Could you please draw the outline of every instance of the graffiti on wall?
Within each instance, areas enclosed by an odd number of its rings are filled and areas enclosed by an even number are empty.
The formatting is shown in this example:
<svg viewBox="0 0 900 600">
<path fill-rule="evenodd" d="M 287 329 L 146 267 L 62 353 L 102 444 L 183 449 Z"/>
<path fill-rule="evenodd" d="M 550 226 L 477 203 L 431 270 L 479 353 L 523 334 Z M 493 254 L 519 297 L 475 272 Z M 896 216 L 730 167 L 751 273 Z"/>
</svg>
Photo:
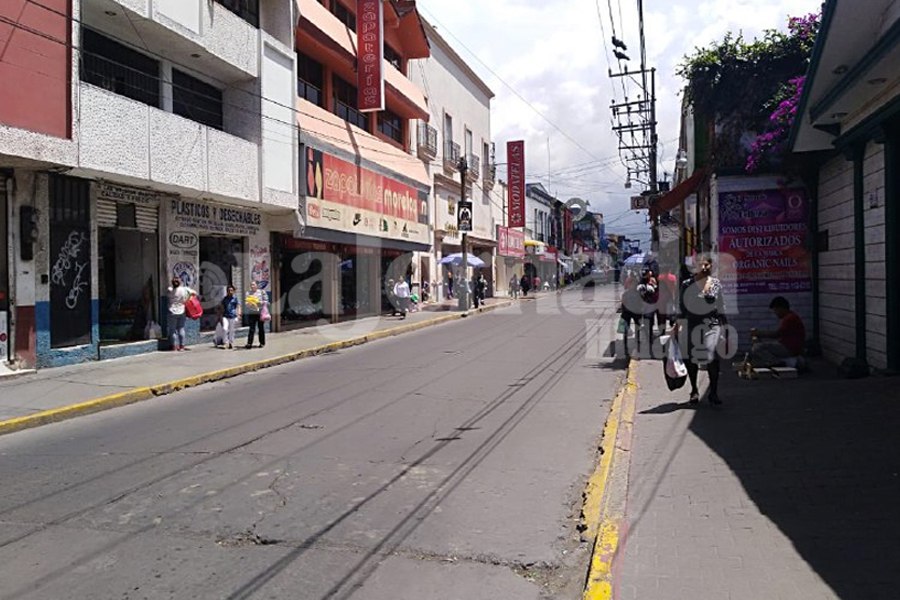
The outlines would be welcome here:
<svg viewBox="0 0 900 600">
<path fill-rule="evenodd" d="M 74 310 L 78 305 L 79 299 L 90 282 L 83 272 L 89 265 L 87 253 L 87 247 L 88 237 L 86 233 L 79 231 L 71 231 L 66 238 L 61 247 L 51 270 L 51 281 L 54 286 L 66 288 L 65 305 L 70 310 Z"/>
</svg>

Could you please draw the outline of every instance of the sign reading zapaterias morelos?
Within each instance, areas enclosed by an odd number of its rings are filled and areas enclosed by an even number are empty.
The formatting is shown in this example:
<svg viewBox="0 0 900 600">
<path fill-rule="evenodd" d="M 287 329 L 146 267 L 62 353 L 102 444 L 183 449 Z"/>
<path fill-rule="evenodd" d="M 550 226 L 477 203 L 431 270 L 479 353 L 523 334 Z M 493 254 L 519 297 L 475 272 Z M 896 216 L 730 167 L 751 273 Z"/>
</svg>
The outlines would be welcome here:
<svg viewBox="0 0 900 600">
<path fill-rule="evenodd" d="M 383 5 L 382 0 L 357 0 L 357 69 L 358 109 L 363 112 L 384 110 L 383 36 L 384 32 Z"/>
<path fill-rule="evenodd" d="M 427 193 L 370 170 L 358 166 L 312 148 L 306 148 L 307 225 L 312 226 L 425 244 L 429 244 Z"/>
</svg>

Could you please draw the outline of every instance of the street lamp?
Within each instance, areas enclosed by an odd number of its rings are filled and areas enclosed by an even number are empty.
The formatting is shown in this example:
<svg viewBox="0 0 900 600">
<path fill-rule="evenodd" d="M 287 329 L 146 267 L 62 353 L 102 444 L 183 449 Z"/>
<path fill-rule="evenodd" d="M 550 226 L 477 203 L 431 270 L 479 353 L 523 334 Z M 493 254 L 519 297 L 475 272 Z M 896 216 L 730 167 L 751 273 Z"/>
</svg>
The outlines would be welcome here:
<svg viewBox="0 0 900 600">
<path fill-rule="evenodd" d="M 462 229 L 461 248 L 462 259 L 461 264 L 461 285 L 459 285 L 458 304 L 458 309 L 462 311 L 468 310 L 469 300 L 468 301 L 469 293 L 467 243 L 467 231 Z M 467 161 L 465 156 L 461 156 L 457 164 L 460 174 L 460 207 L 466 200 L 466 179 L 468 168 Z"/>
</svg>

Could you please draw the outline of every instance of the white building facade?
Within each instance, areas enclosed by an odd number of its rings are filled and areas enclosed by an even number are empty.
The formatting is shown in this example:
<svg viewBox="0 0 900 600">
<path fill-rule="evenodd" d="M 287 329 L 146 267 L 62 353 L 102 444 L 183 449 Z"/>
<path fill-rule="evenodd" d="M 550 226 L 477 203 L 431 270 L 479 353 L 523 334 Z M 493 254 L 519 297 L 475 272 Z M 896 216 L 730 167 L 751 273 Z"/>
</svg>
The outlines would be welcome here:
<svg viewBox="0 0 900 600">
<path fill-rule="evenodd" d="M 432 282 L 433 297 L 440 299 L 446 297 L 451 269 L 440 264 L 442 257 L 462 250 L 462 239 L 457 227 L 457 209 L 463 191 L 459 168 L 460 158 L 465 158 L 467 169 L 465 184 L 466 198 L 473 204 L 473 231 L 468 234 L 468 251 L 486 262 L 482 272 L 488 282 L 488 295 L 493 294 L 498 283 L 496 266 L 497 248 L 497 225 L 503 225 L 504 199 L 495 179 L 494 147 L 491 141 L 490 104 L 494 94 L 436 30 L 423 20 L 423 24 L 431 47 L 431 57 L 410 64 L 409 78 L 426 92 L 429 122 L 419 121 L 414 137 L 418 156 L 423 160 L 433 181 L 432 200 L 433 253 L 420 256 L 422 280 Z M 461 274 L 455 269 L 451 274 L 458 280 Z"/>
<path fill-rule="evenodd" d="M 271 233 L 299 228 L 298 134 L 295 122 L 296 74 L 294 43 L 295 0 L 276 0 L 240 2 L 199 0 L 84 0 L 72 3 L 49 0 L 58 10 L 40 15 L 23 10 L 22 44 L 44 44 L 38 37 L 72 41 L 64 46 L 47 42 L 56 62 L 47 61 L 41 69 L 58 69 L 63 88 L 56 89 L 61 127 L 41 129 L 22 121 L 13 105 L 0 106 L 0 161 L 3 228 L 10 246 L 3 283 L 9 339 L 9 361 L 16 366 L 50 367 L 152 351 L 166 347 L 169 280 L 176 275 L 199 292 L 207 313 L 188 324 L 189 341 L 200 341 L 215 325 L 214 311 L 227 285 L 234 285 L 240 294 L 253 279 L 265 290 L 270 285 Z M 26 91 L 43 94 L 39 68 Z M 19 66 L 29 72 L 24 58 Z"/>
</svg>

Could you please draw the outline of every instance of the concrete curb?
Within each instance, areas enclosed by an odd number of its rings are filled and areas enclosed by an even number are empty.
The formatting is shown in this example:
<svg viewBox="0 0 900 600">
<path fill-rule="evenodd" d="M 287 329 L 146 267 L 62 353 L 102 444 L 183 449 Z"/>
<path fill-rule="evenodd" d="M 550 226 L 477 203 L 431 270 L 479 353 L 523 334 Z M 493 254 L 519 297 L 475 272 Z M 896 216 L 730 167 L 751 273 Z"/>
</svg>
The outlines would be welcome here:
<svg viewBox="0 0 900 600">
<path fill-rule="evenodd" d="M 618 550 L 620 535 L 624 522 L 631 446 L 637 389 L 637 365 L 630 361 L 625 382 L 615 397 L 604 427 L 600 448 L 601 456 L 597 468 L 588 480 L 584 493 L 584 503 L 582 511 L 582 538 L 592 544 L 591 559 L 582 600 L 609 600 L 613 599 L 613 562 Z"/>
<path fill-rule="evenodd" d="M 485 313 L 512 305 L 513 301 L 506 301 L 466 311 L 443 315 L 424 321 L 406 324 L 278 356 L 154 385 L 136 388 L 79 403 L 43 411 L 21 417 L 0 421 L 0 435 L 61 421 L 151 399 L 186 389 L 310 357 L 334 352 L 373 341 L 396 336 L 477 314 Z"/>
</svg>

